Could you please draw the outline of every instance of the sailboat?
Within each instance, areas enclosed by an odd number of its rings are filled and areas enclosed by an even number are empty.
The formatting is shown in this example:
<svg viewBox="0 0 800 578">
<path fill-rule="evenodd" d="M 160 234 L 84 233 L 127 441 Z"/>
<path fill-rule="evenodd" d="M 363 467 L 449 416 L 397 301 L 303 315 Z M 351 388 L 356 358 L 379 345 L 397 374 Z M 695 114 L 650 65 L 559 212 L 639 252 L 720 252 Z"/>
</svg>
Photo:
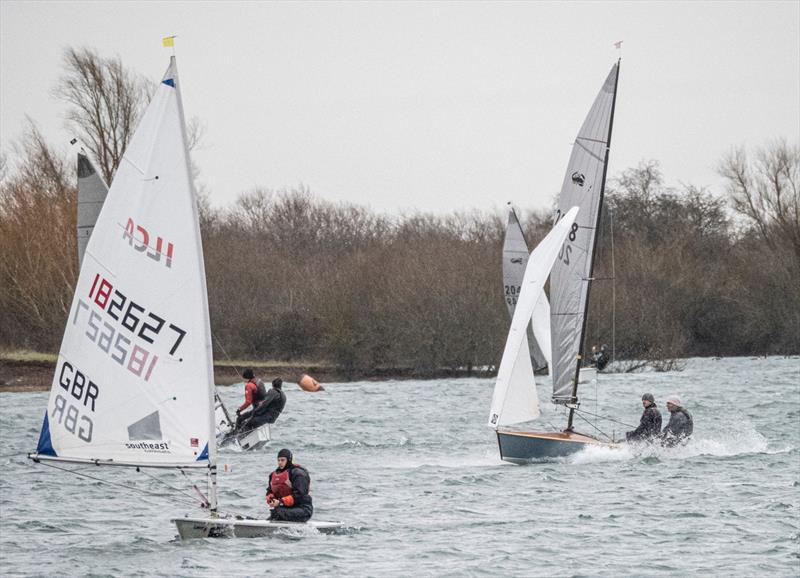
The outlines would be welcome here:
<svg viewBox="0 0 800 578">
<path fill-rule="evenodd" d="M 204 505 L 209 511 L 205 517 L 174 519 L 181 537 L 263 535 L 298 524 L 242 519 L 220 514 L 217 501 L 217 451 L 215 434 L 213 364 L 206 282 L 196 196 L 192 182 L 176 64 L 174 56 L 123 156 L 86 247 L 58 358 L 49 399 L 36 450 L 27 457 L 37 462 L 167 469 L 205 473 L 208 487 Z M 340 524 L 311 522 L 302 525 L 329 531 Z"/>
<path fill-rule="evenodd" d="M 589 445 L 610 445 L 592 436 L 576 432 L 573 425 L 575 413 L 579 409 L 578 394 L 588 306 L 598 229 L 604 192 L 620 65 L 618 60 L 608 74 L 575 140 L 557 206 L 555 231 L 574 207 L 579 207 L 579 213 L 557 255 L 550 274 L 550 321 L 552 353 L 550 367 L 553 385 L 552 403 L 566 406 L 569 412 L 566 428 L 561 432 L 539 432 L 510 430 L 508 426 L 534 419 L 539 412 L 510 412 L 506 415 L 493 403 L 489 425 L 496 430 L 501 458 L 518 464 L 537 458 L 569 455 Z M 499 390 L 529 389 L 536 395 L 534 379 L 502 380 L 499 371 L 494 395 Z M 510 341 L 521 302 L 538 300 L 538 295 L 524 295 L 528 288 L 523 285 L 509 336 Z M 539 275 L 544 264 L 534 262 L 538 247 L 530 257 L 528 269 L 533 266 Z M 532 315 L 534 302 L 530 304 Z"/>
</svg>

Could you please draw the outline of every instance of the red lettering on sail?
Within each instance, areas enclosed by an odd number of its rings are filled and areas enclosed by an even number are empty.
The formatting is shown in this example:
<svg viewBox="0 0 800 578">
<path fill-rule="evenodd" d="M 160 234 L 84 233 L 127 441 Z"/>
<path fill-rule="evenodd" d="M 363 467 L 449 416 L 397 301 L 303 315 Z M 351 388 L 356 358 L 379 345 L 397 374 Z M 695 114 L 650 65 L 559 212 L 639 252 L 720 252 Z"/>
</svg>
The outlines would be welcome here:
<svg viewBox="0 0 800 578">
<path fill-rule="evenodd" d="M 156 262 L 161 262 L 162 254 L 164 257 L 164 263 L 167 268 L 171 268 L 174 251 L 174 246 L 172 242 L 167 241 L 162 237 L 158 235 L 155 236 L 155 242 L 151 243 L 151 234 L 142 224 L 137 224 L 129 216 L 123 235 L 123 239 L 128 241 L 129 245 L 139 252 L 144 254 L 148 257 Z"/>
</svg>

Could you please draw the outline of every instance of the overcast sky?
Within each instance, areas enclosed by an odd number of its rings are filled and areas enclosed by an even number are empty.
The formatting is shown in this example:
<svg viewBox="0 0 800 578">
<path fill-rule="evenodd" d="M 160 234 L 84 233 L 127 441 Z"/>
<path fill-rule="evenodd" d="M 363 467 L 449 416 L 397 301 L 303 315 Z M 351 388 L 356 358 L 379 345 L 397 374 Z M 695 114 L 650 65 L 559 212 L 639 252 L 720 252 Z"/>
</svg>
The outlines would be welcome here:
<svg viewBox="0 0 800 578">
<path fill-rule="evenodd" d="M 498 209 L 510 200 L 524 209 L 549 207 L 560 186 L 573 140 L 599 88 L 619 54 L 622 58 L 609 172 L 611 176 L 648 158 L 660 161 L 668 184 L 690 183 L 724 193 L 714 165 L 733 146 L 757 147 L 777 137 L 800 142 L 800 1 L 717 2 L 345 3 L 0 1 L 0 145 L 5 153 L 23 130 L 25 114 L 34 119 L 51 142 L 66 152 L 71 134 L 64 129 L 64 105 L 50 94 L 61 72 L 64 47 L 88 46 L 105 56 L 119 56 L 128 67 L 157 81 L 167 67 L 170 50 L 161 47 L 161 37 L 174 34 L 187 117 L 198 116 L 206 126 L 204 147 L 194 155 L 214 206 L 228 205 L 242 192 L 257 186 L 279 189 L 304 184 L 322 198 L 368 205 L 379 211 Z M 612 44 L 623 39 L 621 54 Z"/>
</svg>

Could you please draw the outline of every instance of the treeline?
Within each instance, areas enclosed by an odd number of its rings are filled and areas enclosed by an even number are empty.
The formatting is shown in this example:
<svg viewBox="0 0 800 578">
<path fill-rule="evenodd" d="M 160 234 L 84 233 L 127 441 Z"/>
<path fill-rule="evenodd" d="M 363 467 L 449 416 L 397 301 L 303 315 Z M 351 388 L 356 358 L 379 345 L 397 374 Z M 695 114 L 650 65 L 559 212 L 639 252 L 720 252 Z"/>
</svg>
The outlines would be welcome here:
<svg viewBox="0 0 800 578">
<path fill-rule="evenodd" d="M 462 211 L 442 216 L 423 213 L 387 216 L 356 205 L 330 203 L 300 188 L 278 192 L 259 189 L 242 194 L 232 206 L 214 210 L 201 198 L 201 218 L 215 356 L 332 363 L 351 376 L 399 371 L 426 375 L 449 369 L 495 366 L 500 360 L 509 322 L 502 294 L 501 251 L 506 215 Z M 697 355 L 755 355 L 800 353 L 800 149 L 779 140 L 757 151 L 752 159 L 739 149 L 722 158 L 718 167 L 728 186 L 724 199 L 692 186 L 668 187 L 656 161 L 626 170 L 608 181 L 587 330 L 587 344 L 613 344 L 618 359 L 667 359 Z M 32 125 L 9 156 L 0 158 L 0 347 L 57 351 L 77 276 L 75 162 L 55 152 Z M 120 157 L 119 142 L 105 143 L 102 134 L 125 140 L 149 92 L 115 60 L 105 60 L 90 51 L 69 50 L 65 58 L 66 75 L 60 81 L 75 129 L 107 174 L 113 174 Z M 552 226 L 549 213 L 533 212 L 523 222 L 531 249 Z M 107 112 L 81 125 L 81 95 L 101 92 Z M 107 75 L 117 79 L 110 88 L 98 81 Z M 113 96 L 138 90 L 138 100 Z"/>
</svg>

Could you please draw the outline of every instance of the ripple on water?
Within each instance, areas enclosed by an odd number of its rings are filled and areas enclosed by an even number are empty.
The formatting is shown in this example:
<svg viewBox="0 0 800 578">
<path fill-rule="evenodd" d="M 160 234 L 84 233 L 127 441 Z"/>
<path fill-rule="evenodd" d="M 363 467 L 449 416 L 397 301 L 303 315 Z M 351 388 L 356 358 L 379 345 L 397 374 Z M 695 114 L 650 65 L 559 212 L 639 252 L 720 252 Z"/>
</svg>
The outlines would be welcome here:
<svg viewBox="0 0 800 578">
<path fill-rule="evenodd" d="M 352 530 L 339 535 L 291 534 L 268 540 L 178 540 L 170 517 L 199 512 L 165 497 L 167 490 L 144 496 L 33 465 L 22 457 L 5 458 L 0 473 L 0 539 L 5 575 L 61 575 L 66 565 L 74 575 L 157 576 L 251 576 L 254 568 L 280 568 L 280 573 L 304 575 L 404 576 L 408 575 L 621 576 L 641 567 L 642 551 L 647 553 L 647 575 L 797 575 L 800 546 L 797 505 L 800 428 L 786 428 L 800 417 L 800 400 L 782 393 L 795 387 L 789 370 L 794 360 L 690 360 L 680 373 L 604 376 L 597 410 L 631 424 L 639 420 L 641 390 L 646 386 L 660 399 L 673 391 L 684 397 L 695 418 L 695 437 L 687 446 L 669 451 L 659 447 L 581 452 L 569 458 L 517 466 L 502 462 L 497 455 L 497 439 L 485 425 L 493 381 L 482 379 L 335 384 L 324 397 L 287 389 L 288 406 L 273 430 L 273 443 L 261 452 L 220 451 L 229 469 L 219 474 L 221 508 L 264 517 L 264 487 L 278 448 L 289 447 L 311 472 L 316 519 L 341 520 Z M 35 447 L 47 394 L 0 394 L 0 434 L 9 452 L 25 453 Z M 92 474 L 151 491 L 158 489 L 146 476 L 93 469 Z M 241 388 L 220 388 L 225 403 L 240 403 Z M 164 473 L 167 482 L 193 494 L 181 475 Z M 543 403 L 547 420 L 561 425 L 562 416 Z M 737 411 L 720 408 L 718 400 L 735 396 Z M 543 386 L 540 399 L 550 395 Z M 202 476 L 191 477 L 202 486 Z"/>
</svg>

